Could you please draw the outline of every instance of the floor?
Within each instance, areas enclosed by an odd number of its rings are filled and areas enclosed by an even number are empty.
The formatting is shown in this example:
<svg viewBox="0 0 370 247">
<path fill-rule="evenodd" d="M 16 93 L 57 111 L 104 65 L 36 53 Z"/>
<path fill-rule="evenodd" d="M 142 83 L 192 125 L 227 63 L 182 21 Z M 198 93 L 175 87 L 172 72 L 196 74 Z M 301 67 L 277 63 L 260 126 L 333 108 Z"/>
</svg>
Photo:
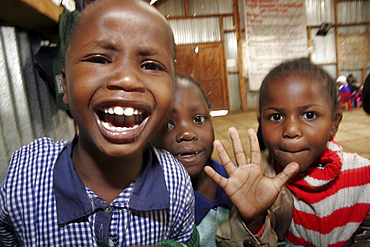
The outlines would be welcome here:
<svg viewBox="0 0 370 247">
<path fill-rule="evenodd" d="M 342 146 L 345 151 L 357 153 L 362 156 L 370 159 L 370 116 L 365 113 L 362 108 L 356 108 L 351 111 L 343 111 L 343 118 L 336 135 L 335 140 Z M 247 132 L 249 128 L 257 129 L 258 125 L 256 111 L 248 111 L 244 112 L 230 113 L 225 116 L 213 117 L 213 121 L 216 139 L 221 140 L 229 154 L 233 156 L 233 153 L 231 143 L 228 134 L 228 128 L 233 126 L 237 128 L 243 142 L 245 150 L 249 156 L 249 142 Z M 213 156 L 218 160 L 218 156 L 214 151 Z M 235 161 L 233 157 L 232 160 Z"/>
</svg>

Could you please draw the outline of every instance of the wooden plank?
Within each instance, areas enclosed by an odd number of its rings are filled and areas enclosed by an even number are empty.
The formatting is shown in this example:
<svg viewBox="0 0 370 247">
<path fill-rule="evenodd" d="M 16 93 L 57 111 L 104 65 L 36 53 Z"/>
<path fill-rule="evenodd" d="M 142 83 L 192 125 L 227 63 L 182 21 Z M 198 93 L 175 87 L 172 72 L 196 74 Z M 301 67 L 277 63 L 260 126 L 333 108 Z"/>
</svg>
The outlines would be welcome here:
<svg viewBox="0 0 370 247">
<path fill-rule="evenodd" d="M 27 4 L 32 8 L 33 8 L 39 12 L 41 14 L 49 18 L 55 22 L 57 23 L 59 19 L 59 15 L 63 12 L 63 8 L 62 6 L 58 6 L 50 0 L 21 0 L 21 1 L 26 3 Z"/>
<path fill-rule="evenodd" d="M 42 34 L 49 35 L 54 35 L 58 33 L 58 25 L 57 25 L 60 13 L 64 12 L 63 11 L 63 7 L 55 5 L 51 0 L 0 0 L 0 20 L 3 25 L 10 25 L 19 27 L 28 31 L 34 31 Z"/>
</svg>

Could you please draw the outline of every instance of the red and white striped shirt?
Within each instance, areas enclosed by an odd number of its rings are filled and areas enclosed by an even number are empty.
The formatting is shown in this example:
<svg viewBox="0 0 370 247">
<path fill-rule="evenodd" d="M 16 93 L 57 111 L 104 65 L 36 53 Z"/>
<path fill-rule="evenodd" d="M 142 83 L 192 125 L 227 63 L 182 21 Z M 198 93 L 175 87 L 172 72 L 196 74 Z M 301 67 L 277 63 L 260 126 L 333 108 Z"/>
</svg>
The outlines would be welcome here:
<svg viewBox="0 0 370 247">
<path fill-rule="evenodd" d="M 287 241 L 294 245 L 335 246 L 341 246 L 349 240 L 359 227 L 370 210 L 370 160 L 364 158 L 356 154 L 344 152 L 340 146 L 332 140 L 330 140 L 327 148 L 320 159 L 320 166 L 309 168 L 297 175 L 295 179 L 286 185 L 292 191 L 294 199 L 294 206 L 293 219 L 286 237 Z"/>
</svg>

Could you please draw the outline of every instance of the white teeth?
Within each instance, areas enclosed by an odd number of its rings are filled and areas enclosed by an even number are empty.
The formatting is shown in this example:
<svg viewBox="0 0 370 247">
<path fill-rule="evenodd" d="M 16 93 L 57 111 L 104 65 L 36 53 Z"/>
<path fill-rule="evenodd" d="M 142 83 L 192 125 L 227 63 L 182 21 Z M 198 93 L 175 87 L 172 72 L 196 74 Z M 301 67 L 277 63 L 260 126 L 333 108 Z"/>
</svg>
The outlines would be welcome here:
<svg viewBox="0 0 370 247">
<path fill-rule="evenodd" d="M 183 156 L 185 154 L 177 154 L 177 158 L 178 156 L 179 158 Z M 194 154 L 199 154 L 200 152 L 201 151 L 198 151 L 194 152 Z M 190 154 L 189 153 L 189 155 L 190 155 Z"/>
<path fill-rule="evenodd" d="M 126 108 L 124 111 L 124 115 L 127 116 L 133 116 L 134 112 L 134 109 L 132 108 Z"/>
<path fill-rule="evenodd" d="M 105 122 L 101 122 L 103 126 L 107 129 L 111 131 L 120 132 L 127 131 L 125 130 L 130 130 L 134 129 L 138 127 L 138 125 L 136 125 L 132 127 L 118 127 L 114 126 L 109 123 Z"/>
<path fill-rule="evenodd" d="M 125 108 L 120 106 L 117 106 L 113 107 L 104 109 L 104 113 L 113 115 L 113 114 L 121 116 L 123 115 L 128 116 L 130 116 L 142 114 L 142 112 L 140 110 L 129 107 Z"/>
<path fill-rule="evenodd" d="M 122 107 L 116 106 L 114 109 L 114 113 L 117 115 L 123 115 L 124 113 L 124 109 Z"/>
</svg>

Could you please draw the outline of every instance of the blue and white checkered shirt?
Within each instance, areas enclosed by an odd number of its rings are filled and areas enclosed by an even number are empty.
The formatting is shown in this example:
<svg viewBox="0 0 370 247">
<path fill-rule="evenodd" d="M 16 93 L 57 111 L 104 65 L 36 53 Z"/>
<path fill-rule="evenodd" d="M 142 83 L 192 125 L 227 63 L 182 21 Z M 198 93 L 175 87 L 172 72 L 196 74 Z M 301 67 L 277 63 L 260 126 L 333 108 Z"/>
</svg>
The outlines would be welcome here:
<svg viewBox="0 0 370 247">
<path fill-rule="evenodd" d="M 194 220 L 194 198 L 190 180 L 186 171 L 180 163 L 168 152 L 151 148 L 146 151 L 144 156 L 145 164 L 140 176 L 128 186 L 112 203 L 108 204 L 84 185 L 76 173 L 71 158 L 73 143 L 65 141 L 54 141 L 48 138 L 40 138 L 16 151 L 12 156 L 7 176 L 1 184 L 0 193 L 0 239 L 7 246 L 110 246 L 151 245 L 167 239 L 172 239 L 178 242 L 183 243 L 190 239 L 193 230 Z"/>
</svg>

